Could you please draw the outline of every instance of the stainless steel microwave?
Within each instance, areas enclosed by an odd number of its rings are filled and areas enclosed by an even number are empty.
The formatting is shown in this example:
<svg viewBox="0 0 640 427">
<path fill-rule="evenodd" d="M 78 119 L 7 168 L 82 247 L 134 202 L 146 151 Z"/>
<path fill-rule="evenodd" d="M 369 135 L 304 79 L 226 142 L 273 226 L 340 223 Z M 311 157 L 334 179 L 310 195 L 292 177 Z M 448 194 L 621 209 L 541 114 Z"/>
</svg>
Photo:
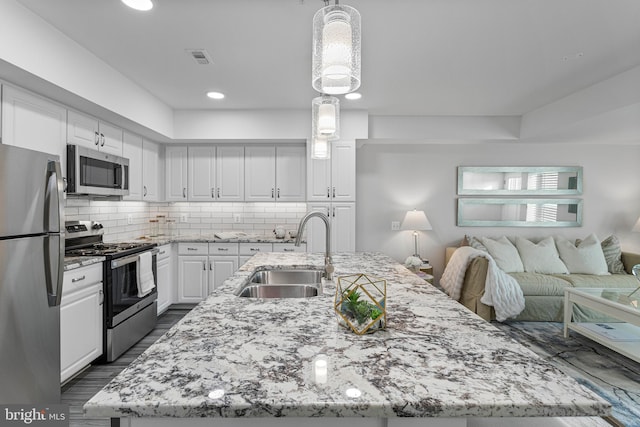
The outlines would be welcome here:
<svg viewBox="0 0 640 427">
<path fill-rule="evenodd" d="M 78 145 L 67 145 L 67 194 L 108 195 L 121 196 L 129 194 L 129 160 L 121 157 L 86 148 Z"/>
</svg>

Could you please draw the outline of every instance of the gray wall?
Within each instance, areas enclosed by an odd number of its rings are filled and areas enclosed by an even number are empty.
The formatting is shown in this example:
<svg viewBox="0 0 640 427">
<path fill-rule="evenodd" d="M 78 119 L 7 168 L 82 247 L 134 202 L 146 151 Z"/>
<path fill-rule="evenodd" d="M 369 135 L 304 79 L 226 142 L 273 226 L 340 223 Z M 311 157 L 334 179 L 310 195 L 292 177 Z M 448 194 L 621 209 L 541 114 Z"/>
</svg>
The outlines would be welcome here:
<svg viewBox="0 0 640 427">
<path fill-rule="evenodd" d="M 437 279 L 444 269 L 444 253 L 447 246 L 457 245 L 465 234 L 489 236 L 514 235 L 533 237 L 561 234 L 569 238 L 582 238 L 594 231 L 601 240 L 614 233 L 621 239 L 624 250 L 640 251 L 640 233 L 632 233 L 631 229 L 640 215 L 640 145 L 607 145 L 534 143 L 506 143 L 450 144 L 365 144 L 357 150 L 357 251 L 381 251 L 401 262 L 413 252 L 413 239 L 411 231 L 391 231 L 391 221 L 402 221 L 406 211 L 415 208 L 424 210 L 433 226 L 433 231 L 420 232 L 420 254 L 431 261 Z M 457 166 L 471 166 L 580 166 L 584 167 L 583 194 L 584 207 L 582 228 L 456 227 L 456 212 Z"/>
</svg>

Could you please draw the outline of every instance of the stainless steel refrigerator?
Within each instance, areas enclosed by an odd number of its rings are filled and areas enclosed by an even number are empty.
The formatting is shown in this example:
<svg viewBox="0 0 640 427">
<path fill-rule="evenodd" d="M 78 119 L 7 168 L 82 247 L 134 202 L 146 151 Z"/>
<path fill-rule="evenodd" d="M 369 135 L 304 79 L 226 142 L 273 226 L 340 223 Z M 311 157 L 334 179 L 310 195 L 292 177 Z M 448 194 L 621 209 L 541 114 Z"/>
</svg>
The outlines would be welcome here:
<svg viewBox="0 0 640 427">
<path fill-rule="evenodd" d="M 58 156 L 0 144 L 0 384 L 0 404 L 60 403 L 60 305 L 63 275 L 64 255 L 63 183 Z"/>
</svg>

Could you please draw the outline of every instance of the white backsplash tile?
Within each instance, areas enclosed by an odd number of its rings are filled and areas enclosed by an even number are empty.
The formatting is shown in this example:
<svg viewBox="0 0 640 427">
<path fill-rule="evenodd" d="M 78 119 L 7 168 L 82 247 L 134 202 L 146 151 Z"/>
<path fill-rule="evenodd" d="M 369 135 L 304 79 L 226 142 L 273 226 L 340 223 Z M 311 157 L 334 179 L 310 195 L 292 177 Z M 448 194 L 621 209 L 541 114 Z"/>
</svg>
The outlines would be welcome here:
<svg viewBox="0 0 640 427">
<path fill-rule="evenodd" d="M 308 209 L 306 203 L 225 203 L 203 202 L 150 203 L 144 202 L 93 200 L 82 198 L 68 197 L 65 202 L 65 216 L 67 221 L 78 220 L 89 220 L 101 222 L 105 228 L 104 240 L 108 242 L 132 240 L 149 235 L 151 227 L 149 221 L 159 215 L 164 215 L 167 219 L 175 221 L 178 234 L 191 235 L 211 234 L 217 231 L 231 230 L 257 234 L 270 235 L 277 225 L 283 226 L 289 230 L 294 230 Z M 240 223 L 234 222 L 234 214 L 240 214 Z M 181 216 L 187 216 L 187 222 L 181 222 Z"/>
</svg>

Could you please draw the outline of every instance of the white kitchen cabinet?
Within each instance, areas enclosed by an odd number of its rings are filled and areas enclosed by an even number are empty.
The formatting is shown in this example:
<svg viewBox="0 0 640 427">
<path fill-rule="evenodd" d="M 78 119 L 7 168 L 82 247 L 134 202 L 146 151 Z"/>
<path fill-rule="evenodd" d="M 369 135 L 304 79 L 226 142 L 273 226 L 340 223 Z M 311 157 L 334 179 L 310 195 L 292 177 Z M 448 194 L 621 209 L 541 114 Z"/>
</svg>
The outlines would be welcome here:
<svg viewBox="0 0 640 427">
<path fill-rule="evenodd" d="M 193 201 L 244 201 L 244 146 L 204 146 L 188 146 L 188 200 Z"/>
<path fill-rule="evenodd" d="M 301 146 L 247 146 L 245 150 L 245 201 L 280 201 L 289 202 L 305 200 L 306 176 L 306 165 L 305 148 Z"/>
<path fill-rule="evenodd" d="M 308 164 L 309 172 L 308 193 L 308 201 L 341 202 L 352 202 L 356 200 L 356 152 L 355 141 L 341 141 L 332 142 L 331 154 L 331 158 L 326 160 L 311 159 L 311 154 L 309 151 Z"/>
<path fill-rule="evenodd" d="M 178 256 L 178 303 L 197 303 L 203 300 L 208 294 L 208 278 L 209 274 L 208 267 L 208 256 L 204 255 L 194 255 L 190 256 Z"/>
<path fill-rule="evenodd" d="M 129 160 L 129 196 L 123 196 L 123 200 L 128 200 L 139 201 L 143 199 L 143 142 L 142 137 L 139 136 L 126 131 L 124 131 L 123 138 L 123 157 Z"/>
<path fill-rule="evenodd" d="M 166 187 L 166 201 L 187 201 L 188 181 L 188 150 L 186 146 L 167 146 L 165 149 L 165 165 Z"/>
<path fill-rule="evenodd" d="M 209 267 L 210 271 L 209 280 L 209 293 L 213 292 L 216 289 L 229 277 L 233 275 L 238 268 L 238 256 L 209 256 Z"/>
<path fill-rule="evenodd" d="M 306 244 L 302 243 L 298 247 L 293 243 L 273 243 L 273 252 L 291 253 L 306 252 Z"/>
<path fill-rule="evenodd" d="M 142 162 L 142 200 L 147 201 L 161 201 L 161 197 L 163 185 L 162 186 L 163 180 L 160 173 L 161 167 L 161 149 L 160 145 L 154 142 L 143 139 Z"/>
<path fill-rule="evenodd" d="M 121 157 L 123 153 L 123 130 L 119 128 L 99 120 L 93 117 L 69 110 L 67 117 L 67 143 L 80 145 L 85 147 Z"/>
<path fill-rule="evenodd" d="M 16 146 L 60 156 L 63 177 L 66 178 L 66 123 L 67 109 L 55 103 L 31 93 L 5 84 L 2 88 L 2 104 L 1 143 Z"/>
<path fill-rule="evenodd" d="M 175 283 L 174 274 L 174 259 L 171 243 L 158 247 L 157 262 L 157 277 L 156 281 L 157 291 L 157 313 L 158 315 L 166 311 L 173 301 L 173 284 Z"/>
<path fill-rule="evenodd" d="M 276 200 L 286 202 L 305 201 L 306 172 L 306 148 L 303 146 L 280 146 L 276 148 Z"/>
<path fill-rule="evenodd" d="M 103 353 L 103 300 L 102 263 L 76 269 L 64 273 L 63 290 L 60 309 L 60 339 L 61 383 L 71 378 Z"/>
<path fill-rule="evenodd" d="M 331 252 L 355 252 L 355 203 L 318 203 L 308 205 L 308 211 L 318 211 L 326 214 L 329 218 L 331 226 Z M 325 226 L 322 220 L 318 218 L 311 218 L 307 224 L 306 229 L 307 247 L 309 252 L 324 252 L 326 236 Z"/>
</svg>

